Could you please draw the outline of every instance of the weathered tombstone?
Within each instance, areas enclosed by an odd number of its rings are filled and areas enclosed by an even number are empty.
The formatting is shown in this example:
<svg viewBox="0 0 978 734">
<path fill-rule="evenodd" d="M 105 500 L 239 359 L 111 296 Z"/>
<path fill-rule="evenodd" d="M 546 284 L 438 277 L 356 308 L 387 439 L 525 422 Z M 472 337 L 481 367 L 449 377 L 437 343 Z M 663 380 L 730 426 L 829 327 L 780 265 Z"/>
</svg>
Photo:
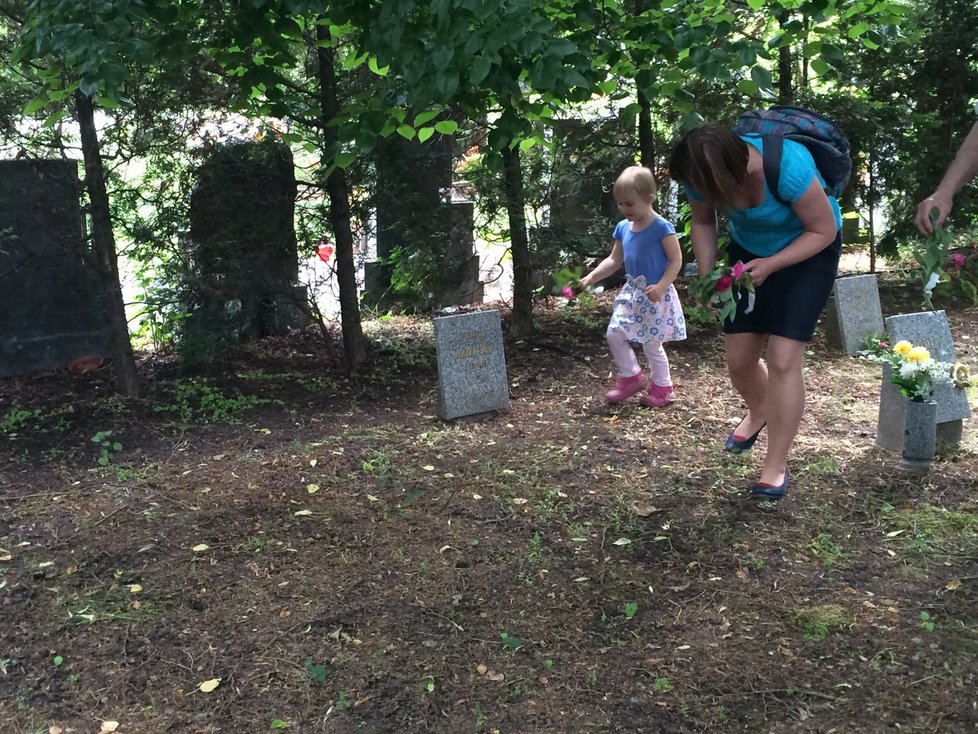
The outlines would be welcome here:
<svg viewBox="0 0 978 734">
<path fill-rule="evenodd" d="M 500 315 L 498 311 L 490 310 L 460 315 L 435 318 L 434 329 L 438 374 L 438 413 L 443 420 L 509 409 L 509 396 Z"/>
<path fill-rule="evenodd" d="M 79 198 L 78 163 L 70 160 L 13 160 L 0 162 L 0 376 L 7 376 L 43 369 L 65 366 L 75 358 L 86 355 L 106 355 L 111 351 L 105 311 L 105 291 L 86 244 Z"/>
<path fill-rule="evenodd" d="M 190 250 L 198 280 L 192 284 L 193 300 L 187 304 L 192 317 L 184 323 L 180 350 L 186 367 L 222 361 L 230 344 L 260 336 L 281 335 L 308 322 L 304 312 L 306 294 L 298 284 L 298 257 L 294 221 L 297 188 L 292 154 L 288 146 L 274 141 L 255 143 L 249 141 L 214 147 L 200 168 L 190 204 Z"/>
<path fill-rule="evenodd" d="M 841 349 L 848 355 L 854 355 L 863 349 L 866 337 L 883 332 L 884 327 L 876 274 L 843 277 L 836 280 L 827 306 L 825 319 L 826 335 L 829 343 Z"/>
<path fill-rule="evenodd" d="M 956 362 L 956 355 L 949 326 L 944 310 L 891 316 L 885 319 L 886 332 L 892 343 L 902 340 L 927 348 L 933 358 L 941 362 Z M 889 380 L 889 365 L 885 365 L 881 390 L 877 442 L 880 447 L 893 451 L 901 451 L 903 446 L 906 403 L 898 387 Z M 971 412 L 966 393 L 950 384 L 937 386 L 933 398 L 937 404 L 937 443 L 946 446 L 956 446 L 960 443 L 963 427 L 962 421 L 970 416 Z"/>
</svg>

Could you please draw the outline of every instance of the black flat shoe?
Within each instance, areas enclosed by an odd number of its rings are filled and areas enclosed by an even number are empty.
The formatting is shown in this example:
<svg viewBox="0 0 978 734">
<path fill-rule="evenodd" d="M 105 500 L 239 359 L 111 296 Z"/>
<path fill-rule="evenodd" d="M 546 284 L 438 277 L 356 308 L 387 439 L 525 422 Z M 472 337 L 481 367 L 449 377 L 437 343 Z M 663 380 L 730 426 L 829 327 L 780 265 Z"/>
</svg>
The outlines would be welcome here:
<svg viewBox="0 0 978 734">
<path fill-rule="evenodd" d="M 737 454 L 748 451 L 752 448 L 760 433 L 766 425 L 765 423 L 752 435 L 746 438 L 738 438 L 733 431 L 730 433 L 725 444 L 725 450 L 732 453 Z"/>
<path fill-rule="evenodd" d="M 786 468 L 783 482 L 778 485 L 772 485 L 760 482 L 754 485 L 751 491 L 751 496 L 756 499 L 771 500 L 771 501 L 778 500 L 784 497 L 789 487 L 789 473 Z"/>
</svg>

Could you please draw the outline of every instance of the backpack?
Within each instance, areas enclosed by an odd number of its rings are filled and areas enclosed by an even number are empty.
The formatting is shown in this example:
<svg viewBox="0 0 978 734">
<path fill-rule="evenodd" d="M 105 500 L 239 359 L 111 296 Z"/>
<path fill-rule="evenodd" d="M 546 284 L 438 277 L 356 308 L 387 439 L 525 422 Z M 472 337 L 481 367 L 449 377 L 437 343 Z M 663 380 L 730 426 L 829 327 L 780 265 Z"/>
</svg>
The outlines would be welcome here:
<svg viewBox="0 0 978 734">
<path fill-rule="evenodd" d="M 780 168 L 784 137 L 801 143 L 809 150 L 817 168 L 824 180 L 826 193 L 837 198 L 846 187 L 851 171 L 850 145 L 844 133 L 835 123 L 818 113 L 799 107 L 775 105 L 765 110 L 748 111 L 742 115 L 732 129 L 736 134 L 759 134 L 763 140 L 763 158 L 765 178 L 772 195 L 782 204 L 789 205 L 779 193 Z"/>
</svg>

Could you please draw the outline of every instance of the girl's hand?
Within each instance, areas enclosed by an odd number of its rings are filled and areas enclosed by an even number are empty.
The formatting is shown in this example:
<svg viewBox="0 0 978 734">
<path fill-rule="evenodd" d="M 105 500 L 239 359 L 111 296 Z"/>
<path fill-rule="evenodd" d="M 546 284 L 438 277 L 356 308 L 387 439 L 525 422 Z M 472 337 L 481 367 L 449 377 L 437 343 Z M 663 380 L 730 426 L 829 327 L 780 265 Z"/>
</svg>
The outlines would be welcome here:
<svg viewBox="0 0 978 734">
<path fill-rule="evenodd" d="M 653 302 L 659 302 L 665 294 L 667 288 L 658 284 L 646 286 L 645 293 L 649 300 Z"/>
</svg>

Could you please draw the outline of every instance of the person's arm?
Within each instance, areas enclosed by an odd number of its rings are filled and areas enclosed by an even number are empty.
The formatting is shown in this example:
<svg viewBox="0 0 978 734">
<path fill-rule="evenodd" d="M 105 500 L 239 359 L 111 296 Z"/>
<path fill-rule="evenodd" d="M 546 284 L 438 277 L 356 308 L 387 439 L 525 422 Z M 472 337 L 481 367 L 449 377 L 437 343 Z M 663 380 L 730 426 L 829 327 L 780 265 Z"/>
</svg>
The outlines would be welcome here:
<svg viewBox="0 0 978 734">
<path fill-rule="evenodd" d="M 654 302 L 659 301 L 665 294 L 678 276 L 682 266 L 682 254 L 678 238 L 675 234 L 669 234 L 661 240 L 668 262 L 666 269 L 658 282 L 647 287 L 646 294 L 649 299 Z"/>
<path fill-rule="evenodd" d="M 926 235 L 932 234 L 934 227 L 941 227 L 953 207 L 953 197 L 968 181 L 978 173 L 978 122 L 976 122 L 958 151 L 936 190 L 918 205 L 915 222 L 919 231 Z M 939 212 L 933 225 L 930 219 L 930 213 L 935 207 Z"/>
<path fill-rule="evenodd" d="M 699 276 L 703 276 L 715 267 L 717 250 L 717 217 L 715 208 L 702 201 L 690 200 L 691 220 L 690 237 L 694 258 L 696 262 Z"/>
<path fill-rule="evenodd" d="M 614 274 L 622 266 L 623 260 L 623 252 L 622 245 L 620 240 L 614 240 L 614 244 L 612 249 L 608 256 L 603 260 L 589 273 L 580 279 L 580 285 L 585 288 Z"/>
<path fill-rule="evenodd" d="M 817 179 L 813 179 L 803 194 L 792 205 L 792 209 L 803 225 L 804 231 L 785 248 L 771 256 L 752 260 L 746 264 L 746 269 L 750 272 L 755 285 L 759 285 L 772 273 L 807 259 L 829 246 L 837 237 L 837 230 L 834 212 L 826 194 Z"/>
</svg>

